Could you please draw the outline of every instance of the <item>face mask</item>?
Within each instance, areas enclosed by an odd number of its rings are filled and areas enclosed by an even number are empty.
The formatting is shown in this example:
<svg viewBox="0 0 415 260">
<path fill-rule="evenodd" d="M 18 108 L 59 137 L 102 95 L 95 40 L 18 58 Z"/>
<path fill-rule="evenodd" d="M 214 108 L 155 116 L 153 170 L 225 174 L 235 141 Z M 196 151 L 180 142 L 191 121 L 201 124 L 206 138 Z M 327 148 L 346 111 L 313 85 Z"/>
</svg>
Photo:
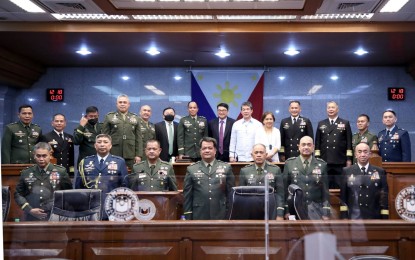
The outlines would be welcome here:
<svg viewBox="0 0 415 260">
<path fill-rule="evenodd" d="M 88 122 L 89 124 L 94 125 L 98 123 L 98 118 L 92 118 L 94 119 L 89 119 Z"/>
<path fill-rule="evenodd" d="M 175 116 L 173 115 L 172 115 L 168 114 L 170 115 L 165 115 L 165 120 L 169 122 L 173 121 Z"/>
</svg>

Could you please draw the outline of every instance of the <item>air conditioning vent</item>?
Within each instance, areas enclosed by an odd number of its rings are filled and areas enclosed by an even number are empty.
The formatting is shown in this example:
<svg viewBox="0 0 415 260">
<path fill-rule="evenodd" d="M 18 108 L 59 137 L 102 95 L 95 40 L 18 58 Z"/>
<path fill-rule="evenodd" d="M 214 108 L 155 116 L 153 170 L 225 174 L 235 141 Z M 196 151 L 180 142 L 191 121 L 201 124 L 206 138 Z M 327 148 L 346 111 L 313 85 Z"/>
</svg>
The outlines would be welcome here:
<svg viewBox="0 0 415 260">
<path fill-rule="evenodd" d="M 37 0 L 40 2 L 51 10 L 55 13 L 105 13 L 91 0 Z"/>
<path fill-rule="evenodd" d="M 376 8 L 384 1 L 382 0 L 324 0 L 321 6 L 317 11 L 316 14 L 328 14 L 349 13 L 373 13 Z"/>
</svg>

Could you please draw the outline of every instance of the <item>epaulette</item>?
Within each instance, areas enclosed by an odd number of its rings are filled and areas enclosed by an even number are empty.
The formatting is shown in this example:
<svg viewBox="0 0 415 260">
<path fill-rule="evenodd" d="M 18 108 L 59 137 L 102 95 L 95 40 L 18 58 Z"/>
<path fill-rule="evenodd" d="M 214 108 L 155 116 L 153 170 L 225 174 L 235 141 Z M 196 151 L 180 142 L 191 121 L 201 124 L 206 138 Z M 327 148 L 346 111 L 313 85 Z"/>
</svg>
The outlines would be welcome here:
<svg viewBox="0 0 415 260">
<path fill-rule="evenodd" d="M 267 163 L 267 166 L 276 167 L 280 168 L 276 165 L 271 163 Z"/>
<path fill-rule="evenodd" d="M 89 155 L 85 157 L 84 156 L 83 160 L 86 159 L 88 159 L 97 155 Z"/>
<path fill-rule="evenodd" d="M 296 159 L 296 157 L 291 157 L 287 159 L 285 160 L 288 161 Z"/>
<path fill-rule="evenodd" d="M 113 158 L 122 159 L 124 160 L 123 157 L 111 154 L 111 155 Z"/>
<path fill-rule="evenodd" d="M 54 168 L 61 168 L 61 170 L 65 169 L 66 171 L 66 168 L 60 165 L 54 164 L 52 164 Z"/>
<path fill-rule="evenodd" d="M 254 163 L 252 163 L 250 164 L 246 165 L 242 168 L 250 167 L 254 165 Z"/>
<path fill-rule="evenodd" d="M 200 163 L 202 161 L 197 161 L 199 162 L 194 162 L 188 166 L 192 166 Z"/>
<path fill-rule="evenodd" d="M 201 116 L 197 115 L 197 117 L 203 118 L 206 119 L 206 117 L 199 115 Z"/>
<path fill-rule="evenodd" d="M 132 112 L 128 112 L 128 113 L 138 117 L 138 114 Z"/>
<path fill-rule="evenodd" d="M 320 158 L 316 158 L 316 160 L 323 162 L 326 162 L 324 160 Z"/>
<path fill-rule="evenodd" d="M 165 161 L 161 160 L 161 164 L 165 164 L 170 165 L 170 163 Z"/>
</svg>

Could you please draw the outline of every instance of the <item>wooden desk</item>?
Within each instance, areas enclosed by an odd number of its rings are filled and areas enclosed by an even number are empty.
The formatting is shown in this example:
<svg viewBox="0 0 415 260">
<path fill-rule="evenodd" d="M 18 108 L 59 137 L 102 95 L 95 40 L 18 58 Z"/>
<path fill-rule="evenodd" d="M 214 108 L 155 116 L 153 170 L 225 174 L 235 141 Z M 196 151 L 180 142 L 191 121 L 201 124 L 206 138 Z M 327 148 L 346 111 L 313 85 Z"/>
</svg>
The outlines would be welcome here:
<svg viewBox="0 0 415 260">
<path fill-rule="evenodd" d="M 3 227 L 4 233 L 4 259 L 17 259 L 64 258 L 82 260 L 105 259 L 118 260 L 133 259 L 188 260 L 201 259 L 205 260 L 238 259 L 250 260 L 255 259 L 264 259 L 264 236 L 264 221 L 153 221 L 149 222 L 128 222 L 124 223 L 104 222 L 48 222 L 26 223 L 5 223 Z M 290 259 L 304 259 L 303 243 L 302 239 L 304 235 L 316 232 L 326 232 L 337 236 L 337 249 L 347 260 L 350 256 L 365 254 L 384 254 L 394 256 L 401 260 L 411 260 L 415 254 L 415 223 L 393 220 L 384 221 L 269 221 L 270 259 L 287 259 L 289 253 L 294 252 Z"/>
</svg>

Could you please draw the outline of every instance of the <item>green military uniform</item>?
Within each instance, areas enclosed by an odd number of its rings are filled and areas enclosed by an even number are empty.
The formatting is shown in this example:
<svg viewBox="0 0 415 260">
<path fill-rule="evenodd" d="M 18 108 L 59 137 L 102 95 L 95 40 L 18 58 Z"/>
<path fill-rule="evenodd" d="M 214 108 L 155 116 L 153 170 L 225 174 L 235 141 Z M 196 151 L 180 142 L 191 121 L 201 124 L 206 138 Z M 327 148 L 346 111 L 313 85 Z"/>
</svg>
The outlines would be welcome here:
<svg viewBox="0 0 415 260">
<path fill-rule="evenodd" d="M 152 170 L 148 161 L 144 161 L 134 165 L 133 168 L 133 172 L 127 176 L 127 187 L 135 191 L 177 191 L 177 186 L 175 174 L 172 165 L 159 159 L 158 159 Z"/>
<path fill-rule="evenodd" d="M 34 165 L 21 171 L 20 178 L 15 190 L 14 196 L 15 200 L 18 205 L 25 213 L 25 220 L 31 221 L 40 220 L 30 214 L 29 213 L 32 208 L 40 208 L 49 214 L 53 205 L 53 194 L 55 190 L 61 190 L 72 189 L 72 184 L 68 174 L 65 168 L 61 166 L 52 164 L 50 163 L 45 170 L 40 169 L 38 165 Z"/>
<path fill-rule="evenodd" d="M 355 147 L 359 144 L 361 143 L 365 143 L 368 144 L 368 145 L 371 150 L 374 142 L 378 143 L 378 139 L 376 135 L 368 131 L 367 131 L 362 135 L 361 136 L 359 132 L 355 133 L 352 137 L 352 142 L 353 152 L 355 151 Z M 354 155 L 353 160 L 353 164 L 357 163 L 356 162 L 356 159 Z"/>
<path fill-rule="evenodd" d="M 42 136 L 42 132 L 41 128 L 37 125 L 32 123 L 27 126 L 20 121 L 6 125 L 3 133 L 2 144 L 2 164 L 24 164 L 35 163 L 32 154 L 32 150 L 34 145 L 39 142 L 40 137 Z"/>
<path fill-rule="evenodd" d="M 290 184 L 296 184 L 303 190 L 304 198 L 303 202 L 310 219 L 321 219 L 322 216 L 330 216 L 330 210 L 328 182 L 327 168 L 327 164 L 324 160 L 314 157 L 309 160 L 308 170 L 306 170 L 300 156 L 287 159 L 285 163 L 283 175 L 284 175 L 286 198 L 288 197 L 287 191 Z M 286 209 L 287 211 L 288 206 L 286 204 Z"/>
<path fill-rule="evenodd" d="M 134 158 L 138 156 L 142 158 L 143 154 L 143 146 L 141 133 L 138 121 L 139 117 L 133 113 L 127 112 L 124 118 L 123 114 L 117 111 L 108 113 L 105 117 L 102 128 L 102 133 L 109 134 L 112 138 L 112 145 L 111 154 L 119 156 L 125 159 L 127 166 L 132 169 L 134 162 Z"/>
<path fill-rule="evenodd" d="M 200 152 L 199 141 L 204 137 L 208 137 L 208 127 L 206 118 L 202 116 L 198 116 L 194 119 L 190 115 L 182 118 L 179 123 L 177 130 L 177 135 L 178 151 L 179 155 L 184 155 L 189 156 L 193 159 L 196 160 L 200 158 Z"/>
<path fill-rule="evenodd" d="M 142 160 L 146 160 L 145 150 L 146 144 L 148 140 L 155 140 L 156 138 L 155 131 L 155 127 L 153 123 L 144 121 L 142 118 L 139 118 L 139 125 L 141 133 L 143 146 Z"/>
<path fill-rule="evenodd" d="M 87 123 L 85 126 L 79 125 L 74 131 L 73 137 L 74 141 L 73 141 L 75 145 L 79 145 L 79 147 L 78 164 L 79 164 L 81 160 L 87 156 L 93 155 L 96 154 L 95 143 L 96 135 L 101 134 L 102 124 L 103 123 L 98 123 L 94 125 Z"/>
<path fill-rule="evenodd" d="M 184 213 L 186 219 L 201 220 L 206 220 L 225 219 L 227 213 L 229 197 L 228 196 L 232 188 L 235 184 L 235 178 L 232 171 L 231 165 L 221 161 L 214 160 L 211 165 L 210 173 L 208 168 L 203 161 L 196 162 L 187 167 L 184 183 L 184 187 L 183 191 L 184 197 Z"/>
<path fill-rule="evenodd" d="M 274 191 L 276 206 L 272 215 L 270 218 L 280 217 L 284 217 L 284 207 L 285 201 L 284 196 L 284 191 L 283 176 L 279 167 L 275 165 L 266 163 L 260 170 L 256 164 L 251 164 L 246 166 L 242 168 L 240 172 L 239 183 L 240 186 L 261 186 L 265 185 L 265 176 L 269 181 L 269 187 L 273 187 Z"/>
</svg>

